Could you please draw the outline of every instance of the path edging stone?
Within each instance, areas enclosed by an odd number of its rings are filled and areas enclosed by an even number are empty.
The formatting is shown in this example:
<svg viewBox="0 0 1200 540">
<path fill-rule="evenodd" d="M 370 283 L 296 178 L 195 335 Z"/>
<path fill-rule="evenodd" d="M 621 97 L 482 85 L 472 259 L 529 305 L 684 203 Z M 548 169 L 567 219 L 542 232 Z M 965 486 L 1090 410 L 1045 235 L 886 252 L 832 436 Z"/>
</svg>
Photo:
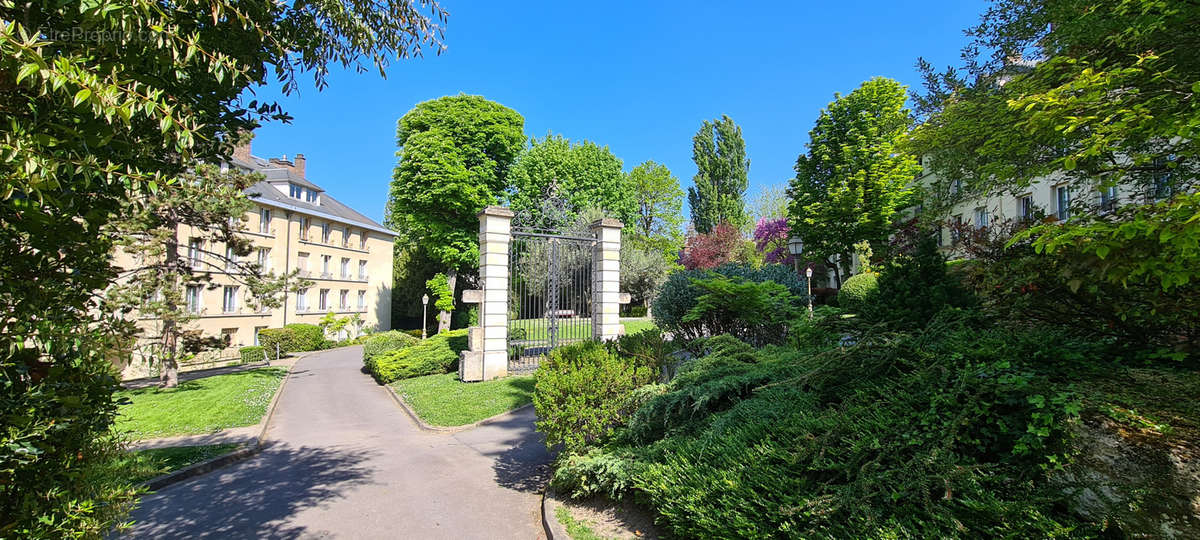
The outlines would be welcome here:
<svg viewBox="0 0 1200 540">
<path fill-rule="evenodd" d="M 570 536 L 564 525 L 559 522 L 554 510 L 560 506 L 561 502 L 557 500 L 557 495 L 553 488 L 548 486 L 542 493 L 541 515 L 543 528 L 548 540 L 570 540 Z"/>
<path fill-rule="evenodd" d="M 429 424 L 420 418 L 414 409 L 388 384 L 381 384 L 392 398 L 422 431 L 451 434 L 498 422 L 504 417 L 531 407 L 532 403 L 527 404 L 472 423 L 460 426 L 437 426 Z"/>
<path fill-rule="evenodd" d="M 151 491 L 156 491 L 162 488 L 212 471 L 249 458 L 259 454 L 266 445 L 265 436 L 271 420 L 274 415 L 280 397 L 283 393 L 287 383 L 291 376 L 295 363 L 292 363 L 275 393 L 260 424 L 261 428 L 253 444 L 240 448 L 229 453 L 164 474 L 141 483 L 141 485 Z"/>
</svg>

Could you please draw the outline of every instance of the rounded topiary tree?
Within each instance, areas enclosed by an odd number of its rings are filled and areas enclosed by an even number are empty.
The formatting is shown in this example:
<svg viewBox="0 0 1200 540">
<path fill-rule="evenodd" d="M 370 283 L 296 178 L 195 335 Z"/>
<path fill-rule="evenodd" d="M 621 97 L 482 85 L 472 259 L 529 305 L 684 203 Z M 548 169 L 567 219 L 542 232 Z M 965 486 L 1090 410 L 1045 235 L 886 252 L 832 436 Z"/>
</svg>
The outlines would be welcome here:
<svg viewBox="0 0 1200 540">
<path fill-rule="evenodd" d="M 871 272 L 855 274 L 846 280 L 839 291 L 837 298 L 840 307 L 853 311 L 860 311 L 866 304 L 868 297 L 878 289 L 878 274 Z"/>
</svg>

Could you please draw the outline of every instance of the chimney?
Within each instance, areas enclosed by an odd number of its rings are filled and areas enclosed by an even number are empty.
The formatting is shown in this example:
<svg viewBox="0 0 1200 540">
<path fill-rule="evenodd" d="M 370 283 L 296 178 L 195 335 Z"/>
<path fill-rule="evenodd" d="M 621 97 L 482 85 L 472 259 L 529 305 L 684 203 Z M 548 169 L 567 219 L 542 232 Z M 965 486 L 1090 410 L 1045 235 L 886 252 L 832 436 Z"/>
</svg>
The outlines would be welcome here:
<svg viewBox="0 0 1200 540">
<path fill-rule="evenodd" d="M 247 162 L 252 162 L 251 152 L 252 138 L 247 137 L 246 141 L 242 144 L 235 147 L 232 154 L 232 157 Z"/>
<path fill-rule="evenodd" d="M 305 178 L 305 169 L 306 159 L 303 153 L 296 153 L 293 169 L 301 178 Z"/>
</svg>

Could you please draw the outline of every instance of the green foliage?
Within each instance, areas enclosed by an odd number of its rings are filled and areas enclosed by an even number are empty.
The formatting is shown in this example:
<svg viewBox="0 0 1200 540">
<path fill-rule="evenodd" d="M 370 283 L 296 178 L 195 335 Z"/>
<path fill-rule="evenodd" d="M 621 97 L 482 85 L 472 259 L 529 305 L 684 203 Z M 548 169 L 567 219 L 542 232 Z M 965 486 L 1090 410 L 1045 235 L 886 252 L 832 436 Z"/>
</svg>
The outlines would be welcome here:
<svg viewBox="0 0 1200 540">
<path fill-rule="evenodd" d="M 364 360 L 367 369 L 379 383 L 386 384 L 402 379 L 425 375 L 447 373 L 455 369 L 459 357 L 459 353 L 467 348 L 467 333 L 465 329 L 443 332 L 410 346 L 377 354 Z"/>
<path fill-rule="evenodd" d="M 613 155 L 607 146 L 601 146 L 589 141 L 576 144 L 561 136 L 548 135 L 542 139 L 533 138 L 531 146 L 518 157 L 509 174 L 512 210 L 530 215 L 534 222 L 541 221 L 543 217 L 540 212 L 543 203 L 548 197 L 556 195 L 566 199 L 572 209 L 600 209 L 606 215 L 627 223 L 633 221 L 635 193 L 628 188 L 620 159 Z"/>
<path fill-rule="evenodd" d="M 240 358 L 242 363 L 253 363 L 263 361 L 266 357 L 264 348 L 261 346 L 246 346 L 239 349 Z"/>
<path fill-rule="evenodd" d="M 682 317 L 681 322 L 690 327 L 698 327 L 710 335 L 731 334 L 757 345 L 783 342 L 786 338 L 787 330 L 791 320 L 799 316 L 797 300 L 785 286 L 772 281 L 754 282 L 740 278 L 716 277 L 694 280 L 693 284 L 702 291 L 694 306 Z"/>
<path fill-rule="evenodd" d="M 627 243 L 623 240 L 621 247 L 621 291 L 630 293 L 632 304 L 644 304 L 652 301 L 670 273 L 679 267 L 670 260 L 657 250 L 637 248 L 633 243 Z M 634 305 L 629 309 L 641 308 L 641 316 L 645 315 L 645 306 Z"/>
<path fill-rule="evenodd" d="M 928 157 L 934 171 L 940 178 L 965 180 L 966 196 L 1000 192 L 1020 193 L 1052 173 L 1072 183 L 1077 193 L 1095 193 L 1098 188 L 1120 185 L 1135 197 L 1154 195 L 1161 188 L 1185 193 L 1195 186 L 1200 110 L 1193 105 L 1200 88 L 1200 62 L 1181 44 L 1196 40 L 1195 20 L 1200 16 L 1200 7 L 1194 3 L 1151 0 L 997 0 L 967 33 L 974 38 L 964 49 L 965 71 L 936 72 L 928 63 L 922 63 L 929 91 L 919 102 L 928 119 L 915 136 L 917 150 Z M 944 208 L 954 202 L 943 186 L 927 200 L 926 208 Z M 1073 211 L 1078 216 L 1092 201 L 1080 196 Z"/>
<path fill-rule="evenodd" d="M 740 127 L 729 117 L 723 115 L 719 120 L 705 121 L 693 139 L 693 158 L 698 170 L 693 179 L 695 185 L 687 190 L 693 226 L 702 234 L 707 234 L 725 221 L 741 231 L 748 223 L 742 198 L 748 185 L 748 170 L 750 165 Z"/>
<path fill-rule="evenodd" d="M 320 326 L 309 324 L 296 323 L 288 325 L 281 329 L 264 329 L 259 332 L 259 343 L 273 357 L 277 349 L 281 356 L 288 353 L 320 350 L 326 347 L 327 342 L 324 337 L 324 332 Z"/>
<path fill-rule="evenodd" d="M 434 301 L 434 307 L 441 311 L 450 311 L 454 310 L 454 298 L 453 291 L 450 289 L 446 274 L 439 273 L 426 282 L 426 287 L 432 294 Z"/>
<path fill-rule="evenodd" d="M 933 238 L 925 237 L 918 244 L 914 253 L 910 255 L 899 255 L 888 262 L 878 279 L 876 291 L 868 297 L 861 314 L 867 321 L 887 323 L 902 328 L 921 328 L 944 309 L 974 307 L 978 301 L 961 283 L 958 277 L 947 272 L 946 259 L 938 250 Z"/>
<path fill-rule="evenodd" d="M 621 357 L 631 359 L 638 365 L 648 366 L 656 376 L 663 368 L 672 362 L 672 356 L 680 347 L 668 339 L 659 328 L 650 328 L 637 331 L 627 329 L 628 333 L 619 337 L 612 345 L 613 351 Z"/>
<path fill-rule="evenodd" d="M 904 106 L 906 99 L 905 87 L 890 79 L 874 77 L 846 96 L 835 95 L 835 100 L 822 110 L 810 135 L 807 153 L 800 156 L 795 166 L 797 174 L 791 183 L 789 192 L 792 198 L 789 215 L 793 233 L 804 241 L 805 256 L 841 265 L 856 243 L 866 240 L 880 252 L 887 245 L 892 229 L 892 222 L 898 211 L 909 203 L 912 181 L 920 170 L 915 156 L 902 149 L 901 143 L 912 123 L 910 113 Z"/>
<path fill-rule="evenodd" d="M 262 419 L 271 400 L 287 373 L 287 369 L 265 367 L 250 370 L 189 380 L 174 388 L 149 387 L 118 392 L 117 397 L 128 401 L 121 405 L 116 430 L 135 439 L 142 439 L 177 435 L 211 433 L 226 428 L 255 425 Z"/>
<path fill-rule="evenodd" d="M 684 194 L 677 179 L 666 166 L 647 160 L 633 169 L 628 175 L 627 188 L 633 192 L 635 206 L 631 222 L 624 229 L 622 248 L 627 244 L 638 249 L 658 252 L 665 261 L 674 261 L 683 245 L 683 229 L 682 202 Z"/>
<path fill-rule="evenodd" d="M 477 213 L 483 208 L 497 203 L 507 187 L 509 168 L 525 143 L 523 118 L 515 111 L 479 96 L 458 95 L 444 97 L 420 103 L 398 121 L 397 138 L 399 162 L 395 170 L 389 194 L 387 225 L 404 235 L 398 241 L 405 245 L 417 245 L 445 270 L 457 270 L 478 260 Z"/>
<path fill-rule="evenodd" d="M 635 485 L 635 480 L 643 471 L 646 464 L 624 453 L 611 453 L 599 448 L 592 448 L 583 453 L 564 456 L 558 463 L 551 479 L 552 485 L 558 490 L 574 498 L 584 498 L 596 495 L 602 495 L 612 500 L 619 500 L 632 491 Z"/>
<path fill-rule="evenodd" d="M 710 271 L 698 270 L 678 270 L 670 274 L 653 303 L 652 315 L 657 326 L 663 330 L 683 339 L 692 339 L 708 335 L 702 325 L 688 323 L 683 320 L 686 314 L 697 305 L 697 300 L 705 291 L 693 283 L 693 280 L 707 278 L 712 274 L 754 282 L 772 281 L 784 285 L 792 295 L 802 298 L 807 294 L 804 281 L 798 277 L 794 269 L 778 264 L 767 264 L 758 268 L 747 264 L 730 263 L 719 266 Z"/>
<path fill-rule="evenodd" d="M 537 413 L 537 429 L 546 435 L 547 447 L 563 444 L 564 454 L 578 453 L 610 436 L 614 428 L 625 420 L 631 412 L 629 405 L 633 390 L 654 380 L 655 376 L 650 367 L 612 353 L 601 343 L 588 341 L 554 349 L 540 364 L 535 374 L 536 382 L 533 402 Z"/>
<path fill-rule="evenodd" d="M 419 337 L 413 337 L 412 335 L 396 330 L 383 332 L 372 335 L 363 344 L 363 352 L 364 360 L 373 357 L 382 353 L 406 348 L 416 344 L 420 341 Z"/>
<path fill-rule="evenodd" d="M 878 274 L 872 273 L 860 273 L 846 279 L 839 291 L 837 297 L 839 306 L 851 311 L 859 311 L 866 305 L 868 298 L 875 293 L 878 287 Z"/>
<path fill-rule="evenodd" d="M 658 442 L 636 449 L 647 463 L 635 479 L 636 492 L 647 497 L 672 532 L 683 537 L 950 537 L 1063 535 L 1078 523 L 1056 504 L 1062 497 L 1044 486 L 1046 474 L 1064 462 L 1068 420 L 1078 412 L 1078 404 L 1036 369 L 1039 362 L 1079 359 L 1095 349 L 1051 334 L 1017 334 L 973 329 L 965 320 L 941 320 L 922 333 L 882 339 L 867 336 L 864 344 L 814 355 L 761 351 L 725 344 L 670 385 L 670 391 L 640 409 L 632 425 L 637 440 Z"/>
</svg>

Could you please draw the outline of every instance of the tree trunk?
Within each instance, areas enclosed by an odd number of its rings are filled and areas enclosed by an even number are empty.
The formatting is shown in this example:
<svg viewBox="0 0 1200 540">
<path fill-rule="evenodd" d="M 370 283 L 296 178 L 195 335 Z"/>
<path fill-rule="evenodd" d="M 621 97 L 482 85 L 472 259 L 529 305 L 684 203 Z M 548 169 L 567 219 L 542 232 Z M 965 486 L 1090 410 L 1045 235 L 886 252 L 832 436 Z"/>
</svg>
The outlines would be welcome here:
<svg viewBox="0 0 1200 540">
<path fill-rule="evenodd" d="M 179 329 L 176 314 L 179 307 L 173 302 L 174 295 L 164 294 L 165 306 L 161 336 L 161 359 L 160 387 L 171 388 L 178 386 L 178 365 L 176 357 L 178 346 Z M 171 287 L 179 287 L 180 264 L 178 249 L 178 225 L 173 223 L 169 226 L 171 233 L 166 240 L 165 253 L 165 267 Z"/>
<path fill-rule="evenodd" d="M 438 333 L 450 330 L 451 318 L 451 311 L 440 311 L 438 321 Z M 446 273 L 448 288 L 452 298 L 454 298 L 457 274 L 456 270 L 450 268 Z"/>
</svg>

